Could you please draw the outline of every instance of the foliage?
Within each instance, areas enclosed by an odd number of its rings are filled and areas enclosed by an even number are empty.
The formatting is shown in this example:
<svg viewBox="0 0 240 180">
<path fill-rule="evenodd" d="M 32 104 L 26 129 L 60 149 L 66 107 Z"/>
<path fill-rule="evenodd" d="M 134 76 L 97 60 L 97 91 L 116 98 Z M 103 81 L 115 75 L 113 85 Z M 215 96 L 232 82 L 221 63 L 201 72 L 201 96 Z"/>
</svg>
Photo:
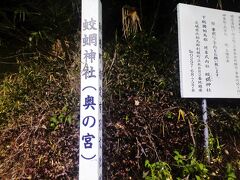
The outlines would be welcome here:
<svg viewBox="0 0 240 180">
<path fill-rule="evenodd" d="M 45 0 L 47 1 L 35 0 L 36 1 L 25 0 L 18 3 L 12 0 L 8 1 L 1 2 L 0 11 L 0 17 L 2 20 L 0 26 L 0 35 L 1 39 L 0 50 L 5 57 L 16 54 L 18 55 L 22 53 L 31 52 L 37 51 L 45 54 L 50 50 L 51 44 L 53 44 L 57 38 L 62 40 L 67 35 L 75 33 L 79 27 L 79 11 L 80 1 L 78 0 L 65 1 L 61 0 Z"/>
<path fill-rule="evenodd" d="M 195 156 L 195 151 L 193 147 L 191 152 L 186 156 L 182 155 L 177 151 L 174 151 L 174 159 L 176 162 L 176 167 L 181 170 L 180 171 L 181 173 L 180 178 L 176 178 L 179 179 L 185 178 L 187 177 L 191 179 L 194 178 L 198 180 L 205 179 L 209 179 L 208 170 L 208 168 L 202 163 L 197 160 Z"/>
<path fill-rule="evenodd" d="M 209 167 L 203 163 L 197 160 L 195 156 L 195 149 L 191 147 L 192 151 L 187 155 L 183 155 L 179 153 L 179 152 L 175 150 L 174 153 L 174 158 L 175 162 L 171 165 L 176 167 L 172 168 L 171 167 L 167 162 L 159 161 L 151 164 L 148 159 L 145 162 L 145 167 L 149 169 L 149 171 L 143 173 L 143 178 L 147 180 L 160 180 L 164 179 L 166 180 L 170 180 L 174 177 L 179 180 L 184 179 L 194 179 L 199 180 L 206 179 L 210 179 L 210 174 Z M 234 166 L 230 163 L 226 163 L 226 169 L 225 178 L 229 180 L 233 180 L 237 179 Z M 216 173 L 212 173 L 212 175 L 214 174 Z"/>
<path fill-rule="evenodd" d="M 172 120 L 175 118 L 175 114 L 173 112 L 169 111 L 168 111 L 165 116 L 166 116 L 167 119 Z"/>
<path fill-rule="evenodd" d="M 174 176 L 178 176 L 177 179 L 197 179 L 195 180 L 209 179 L 208 170 L 207 166 L 196 159 L 195 154 L 194 148 L 192 148 L 192 152 L 190 152 L 187 156 L 185 155 L 181 155 L 178 151 L 174 150 L 174 158 L 175 162 L 174 166 L 176 166 Z M 144 173 L 144 178 L 147 180 L 162 180 L 160 179 L 171 180 L 172 178 L 172 174 L 171 167 L 165 162 L 160 161 L 152 164 L 151 165 L 147 159 L 145 162 L 145 167 L 146 167 L 150 169 L 150 174 L 149 176 L 149 172 Z"/>
<path fill-rule="evenodd" d="M 217 162 L 221 163 L 222 161 L 222 150 L 224 146 L 225 145 L 220 144 L 219 139 L 218 137 L 213 137 L 213 136 L 210 132 L 209 141 L 209 150 L 211 158 L 213 162 Z"/>
<path fill-rule="evenodd" d="M 146 166 L 149 170 L 150 168 L 150 175 L 149 172 L 145 173 L 144 172 L 144 177 L 142 178 L 145 178 L 147 180 L 172 180 L 171 169 L 169 165 L 165 162 L 160 161 L 155 163 L 150 164 L 150 163 L 147 159 L 145 162 L 145 168 Z"/>
<path fill-rule="evenodd" d="M 19 74 L 13 74 L 5 77 L 0 87 L 0 115 L 1 113 L 0 119 L 0 123 L 7 120 L 8 119 L 12 118 L 16 118 L 18 115 L 24 111 L 24 106 L 29 99 L 29 95 L 28 93 L 32 90 L 30 89 L 40 88 L 40 84 L 44 83 L 44 80 L 40 73 L 36 71 L 34 65 L 30 67 L 19 66 Z"/>
<path fill-rule="evenodd" d="M 71 124 L 72 122 L 72 115 L 70 114 L 68 114 L 67 110 L 67 106 L 64 106 L 62 110 L 61 110 L 59 115 L 56 115 L 56 114 L 51 117 L 50 120 L 50 127 L 52 130 L 56 130 L 57 129 L 59 124 Z"/>
<path fill-rule="evenodd" d="M 168 62 L 167 58 L 165 63 L 161 63 L 167 55 L 165 51 L 164 52 L 165 47 L 159 44 L 158 40 L 154 37 L 149 36 L 145 34 L 138 34 L 130 39 L 126 44 L 119 43 L 117 39 L 114 45 L 110 44 L 106 47 L 109 47 L 108 51 L 104 51 L 103 57 L 105 60 L 105 76 L 106 94 L 110 88 L 114 91 L 113 94 L 119 95 L 123 96 L 118 92 L 130 91 L 133 93 L 139 93 L 145 96 L 149 94 L 149 101 L 154 100 L 154 96 L 152 92 L 166 88 L 167 85 L 164 76 L 160 73 L 168 66 Z M 109 51 L 114 53 L 113 59 L 110 55 Z M 156 47 L 160 49 L 159 51 L 156 51 Z M 109 84 L 112 87 L 108 87 Z M 114 47 L 114 49 L 111 48 Z"/>
<path fill-rule="evenodd" d="M 36 56 L 27 63 L 21 63 L 17 73 L 13 74 L 5 75 L 0 86 L 0 132 L 0 176 L 9 179 L 59 179 L 64 179 L 67 177 L 77 177 L 78 147 L 78 140 L 77 113 L 76 115 L 79 94 L 77 92 L 75 83 L 79 81 L 79 70 L 75 71 L 80 67 L 73 67 L 71 62 L 62 60 L 62 61 L 50 58 L 45 58 Z M 74 65 L 80 59 L 75 59 Z"/>
<path fill-rule="evenodd" d="M 236 174 L 235 176 L 235 171 L 232 165 L 233 164 L 227 163 L 226 172 L 226 178 L 229 180 L 233 180 L 237 179 Z"/>
</svg>

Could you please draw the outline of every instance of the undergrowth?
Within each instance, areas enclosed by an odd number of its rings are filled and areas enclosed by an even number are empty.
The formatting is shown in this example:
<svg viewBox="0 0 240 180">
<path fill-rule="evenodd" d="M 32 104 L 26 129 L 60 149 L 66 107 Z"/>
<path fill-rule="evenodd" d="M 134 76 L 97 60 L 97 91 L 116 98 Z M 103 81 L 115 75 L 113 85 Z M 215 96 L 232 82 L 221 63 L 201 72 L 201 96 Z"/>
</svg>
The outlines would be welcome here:
<svg viewBox="0 0 240 180">
<path fill-rule="evenodd" d="M 171 44 L 176 36 L 170 36 L 165 39 L 141 33 L 125 41 L 116 38 L 115 41 L 106 45 L 103 53 L 104 65 L 104 99 L 104 126 L 103 130 L 104 140 L 103 146 L 104 160 L 104 179 L 140 179 L 144 178 L 149 179 L 197 179 L 220 178 L 234 179 L 239 178 L 240 158 L 239 153 L 239 104 L 232 104 L 226 101 L 222 103 L 210 102 L 209 114 L 210 146 L 211 161 L 209 165 L 204 161 L 203 136 L 203 125 L 201 121 L 201 109 L 199 100 L 180 99 L 178 64 L 175 52 Z M 6 75 L 1 82 L 0 89 L 0 177 L 7 179 L 73 179 L 78 177 L 78 148 L 79 134 L 78 130 L 79 100 L 80 68 L 79 55 L 69 61 L 63 59 L 41 56 L 34 56 L 29 63 L 20 59 L 18 73 Z M 230 107 L 224 105 L 228 103 Z"/>
<path fill-rule="evenodd" d="M 39 55 L 29 58 L 27 62 L 19 60 L 19 65 L 18 72 L 13 74 L 5 75 L 0 86 L 0 156 L 0 178 L 7 179 L 44 179 L 73 178 L 78 176 L 78 132 L 78 113 L 79 93 L 78 89 L 79 81 L 79 70 L 80 58 L 72 58 L 70 62 L 59 58 L 53 58 Z"/>
<path fill-rule="evenodd" d="M 160 39 L 154 36 L 143 34 L 137 34 L 123 42 L 116 38 L 114 42 L 104 47 L 106 48 L 103 55 L 105 61 L 104 88 L 105 119 L 106 129 L 104 135 L 106 140 L 105 144 L 104 155 L 106 160 L 104 164 L 107 169 L 112 169 L 111 173 L 108 170 L 105 174 L 106 179 L 118 178 L 129 179 L 127 178 L 139 179 L 143 177 L 147 179 L 206 179 L 230 177 L 238 177 L 238 163 L 239 156 L 235 157 L 230 152 L 236 154 L 239 146 L 239 141 L 235 139 L 239 135 L 239 131 L 238 127 L 239 123 L 236 119 L 240 119 L 239 106 L 226 109 L 224 104 L 229 102 L 216 103 L 213 101 L 209 103 L 209 129 L 211 133 L 209 141 L 211 157 L 211 164 L 205 162 L 203 143 L 203 128 L 200 102 L 196 100 L 181 99 L 179 92 L 180 87 L 179 82 L 178 62 L 176 58 L 177 48 L 174 51 L 172 43 L 176 42 L 175 36 L 169 35 L 169 37 L 164 39 Z M 228 134 L 229 129 L 234 129 L 234 133 Z M 226 137 L 231 137 L 233 141 L 230 142 Z M 189 152 L 189 146 L 194 147 Z M 230 124 L 225 121 L 231 119 Z M 235 147 L 231 146 L 234 140 Z M 218 108 L 221 106 L 225 108 Z M 229 162 L 231 166 L 227 165 Z"/>
</svg>

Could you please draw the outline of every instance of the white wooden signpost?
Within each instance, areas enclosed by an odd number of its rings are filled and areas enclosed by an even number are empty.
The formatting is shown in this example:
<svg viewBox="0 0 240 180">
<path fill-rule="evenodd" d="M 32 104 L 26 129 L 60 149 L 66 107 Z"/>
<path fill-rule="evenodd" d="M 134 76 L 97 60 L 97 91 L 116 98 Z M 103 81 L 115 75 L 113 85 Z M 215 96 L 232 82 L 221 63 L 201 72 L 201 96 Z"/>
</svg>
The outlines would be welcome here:
<svg viewBox="0 0 240 180">
<path fill-rule="evenodd" d="M 80 110 L 80 143 L 79 166 L 79 180 L 102 180 L 102 6 L 100 0 L 82 0 L 81 33 L 81 87 Z"/>
<path fill-rule="evenodd" d="M 207 115 L 207 103 L 206 98 L 240 98 L 240 13 L 232 12 L 189 5 L 180 3 L 178 6 L 178 27 L 179 51 L 180 73 L 181 96 L 185 98 L 203 98 L 202 102 L 203 116 L 203 121 L 205 125 L 204 133 L 205 139 L 205 147 L 208 152 L 208 138 Z M 209 159 L 209 153 L 208 155 L 208 161 Z"/>
</svg>

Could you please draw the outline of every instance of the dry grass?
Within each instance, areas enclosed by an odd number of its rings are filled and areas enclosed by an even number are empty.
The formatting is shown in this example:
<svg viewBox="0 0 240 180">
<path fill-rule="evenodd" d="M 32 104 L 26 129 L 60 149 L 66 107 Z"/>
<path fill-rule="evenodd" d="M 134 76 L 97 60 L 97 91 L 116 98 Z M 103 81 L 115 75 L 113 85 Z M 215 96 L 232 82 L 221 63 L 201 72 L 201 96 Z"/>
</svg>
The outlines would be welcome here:
<svg viewBox="0 0 240 180">
<path fill-rule="evenodd" d="M 68 179 L 77 179 L 78 173 L 78 142 L 79 138 L 78 119 L 78 109 L 79 93 L 78 89 L 79 81 L 79 56 L 78 51 L 72 51 L 71 62 L 52 58 L 48 59 L 42 56 L 38 57 L 36 62 L 36 56 L 32 59 L 31 63 L 22 65 L 19 69 L 19 73 L 6 76 L 1 87 L 1 95 L 0 112 L 1 116 L 0 143 L 0 177 L 4 179 L 57 179 L 61 178 Z M 58 117 L 61 113 L 63 118 L 70 117 L 68 122 L 57 119 L 59 122 L 54 125 L 54 130 L 50 125 L 50 119 L 54 116 Z"/>
</svg>

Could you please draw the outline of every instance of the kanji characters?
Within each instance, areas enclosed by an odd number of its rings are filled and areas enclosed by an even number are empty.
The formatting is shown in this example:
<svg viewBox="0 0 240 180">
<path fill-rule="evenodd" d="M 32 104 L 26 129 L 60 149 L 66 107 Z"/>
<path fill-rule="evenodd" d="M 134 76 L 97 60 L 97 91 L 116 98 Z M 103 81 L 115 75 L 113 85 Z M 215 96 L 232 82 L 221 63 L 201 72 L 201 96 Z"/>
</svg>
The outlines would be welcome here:
<svg viewBox="0 0 240 180">
<path fill-rule="evenodd" d="M 90 67 L 86 64 L 84 68 L 83 67 L 83 71 L 82 76 L 85 76 L 85 79 L 91 78 L 95 78 L 97 76 L 93 73 L 95 73 L 95 71 L 91 65 Z"/>
<path fill-rule="evenodd" d="M 88 37 L 85 33 L 83 39 L 82 38 L 83 42 L 83 46 L 87 46 L 87 45 L 91 46 L 92 45 L 97 46 L 97 34 L 95 33 L 91 34 L 88 35 Z"/>
<path fill-rule="evenodd" d="M 96 52 L 94 52 L 91 48 L 90 51 L 86 50 L 85 49 L 84 58 L 87 63 L 87 60 L 90 60 L 92 64 L 94 59 L 95 61 L 96 57 Z"/>
<path fill-rule="evenodd" d="M 88 30 L 97 30 L 96 26 L 95 28 L 96 24 L 96 19 L 95 21 L 92 17 L 90 21 L 87 21 L 87 19 L 84 19 L 83 26 L 83 31 Z"/>
<path fill-rule="evenodd" d="M 95 136 L 88 133 L 87 134 L 87 135 L 82 136 L 82 140 L 84 141 L 84 147 L 85 149 L 92 148 L 92 144 L 93 145 L 91 141 L 94 137 L 95 139 Z"/>
<path fill-rule="evenodd" d="M 84 109 L 88 109 L 90 106 L 94 111 L 95 109 L 95 107 L 93 107 L 97 104 L 94 103 L 94 98 L 95 97 L 91 96 L 88 95 L 85 99 L 85 104 L 83 106 L 86 108 Z"/>
</svg>

